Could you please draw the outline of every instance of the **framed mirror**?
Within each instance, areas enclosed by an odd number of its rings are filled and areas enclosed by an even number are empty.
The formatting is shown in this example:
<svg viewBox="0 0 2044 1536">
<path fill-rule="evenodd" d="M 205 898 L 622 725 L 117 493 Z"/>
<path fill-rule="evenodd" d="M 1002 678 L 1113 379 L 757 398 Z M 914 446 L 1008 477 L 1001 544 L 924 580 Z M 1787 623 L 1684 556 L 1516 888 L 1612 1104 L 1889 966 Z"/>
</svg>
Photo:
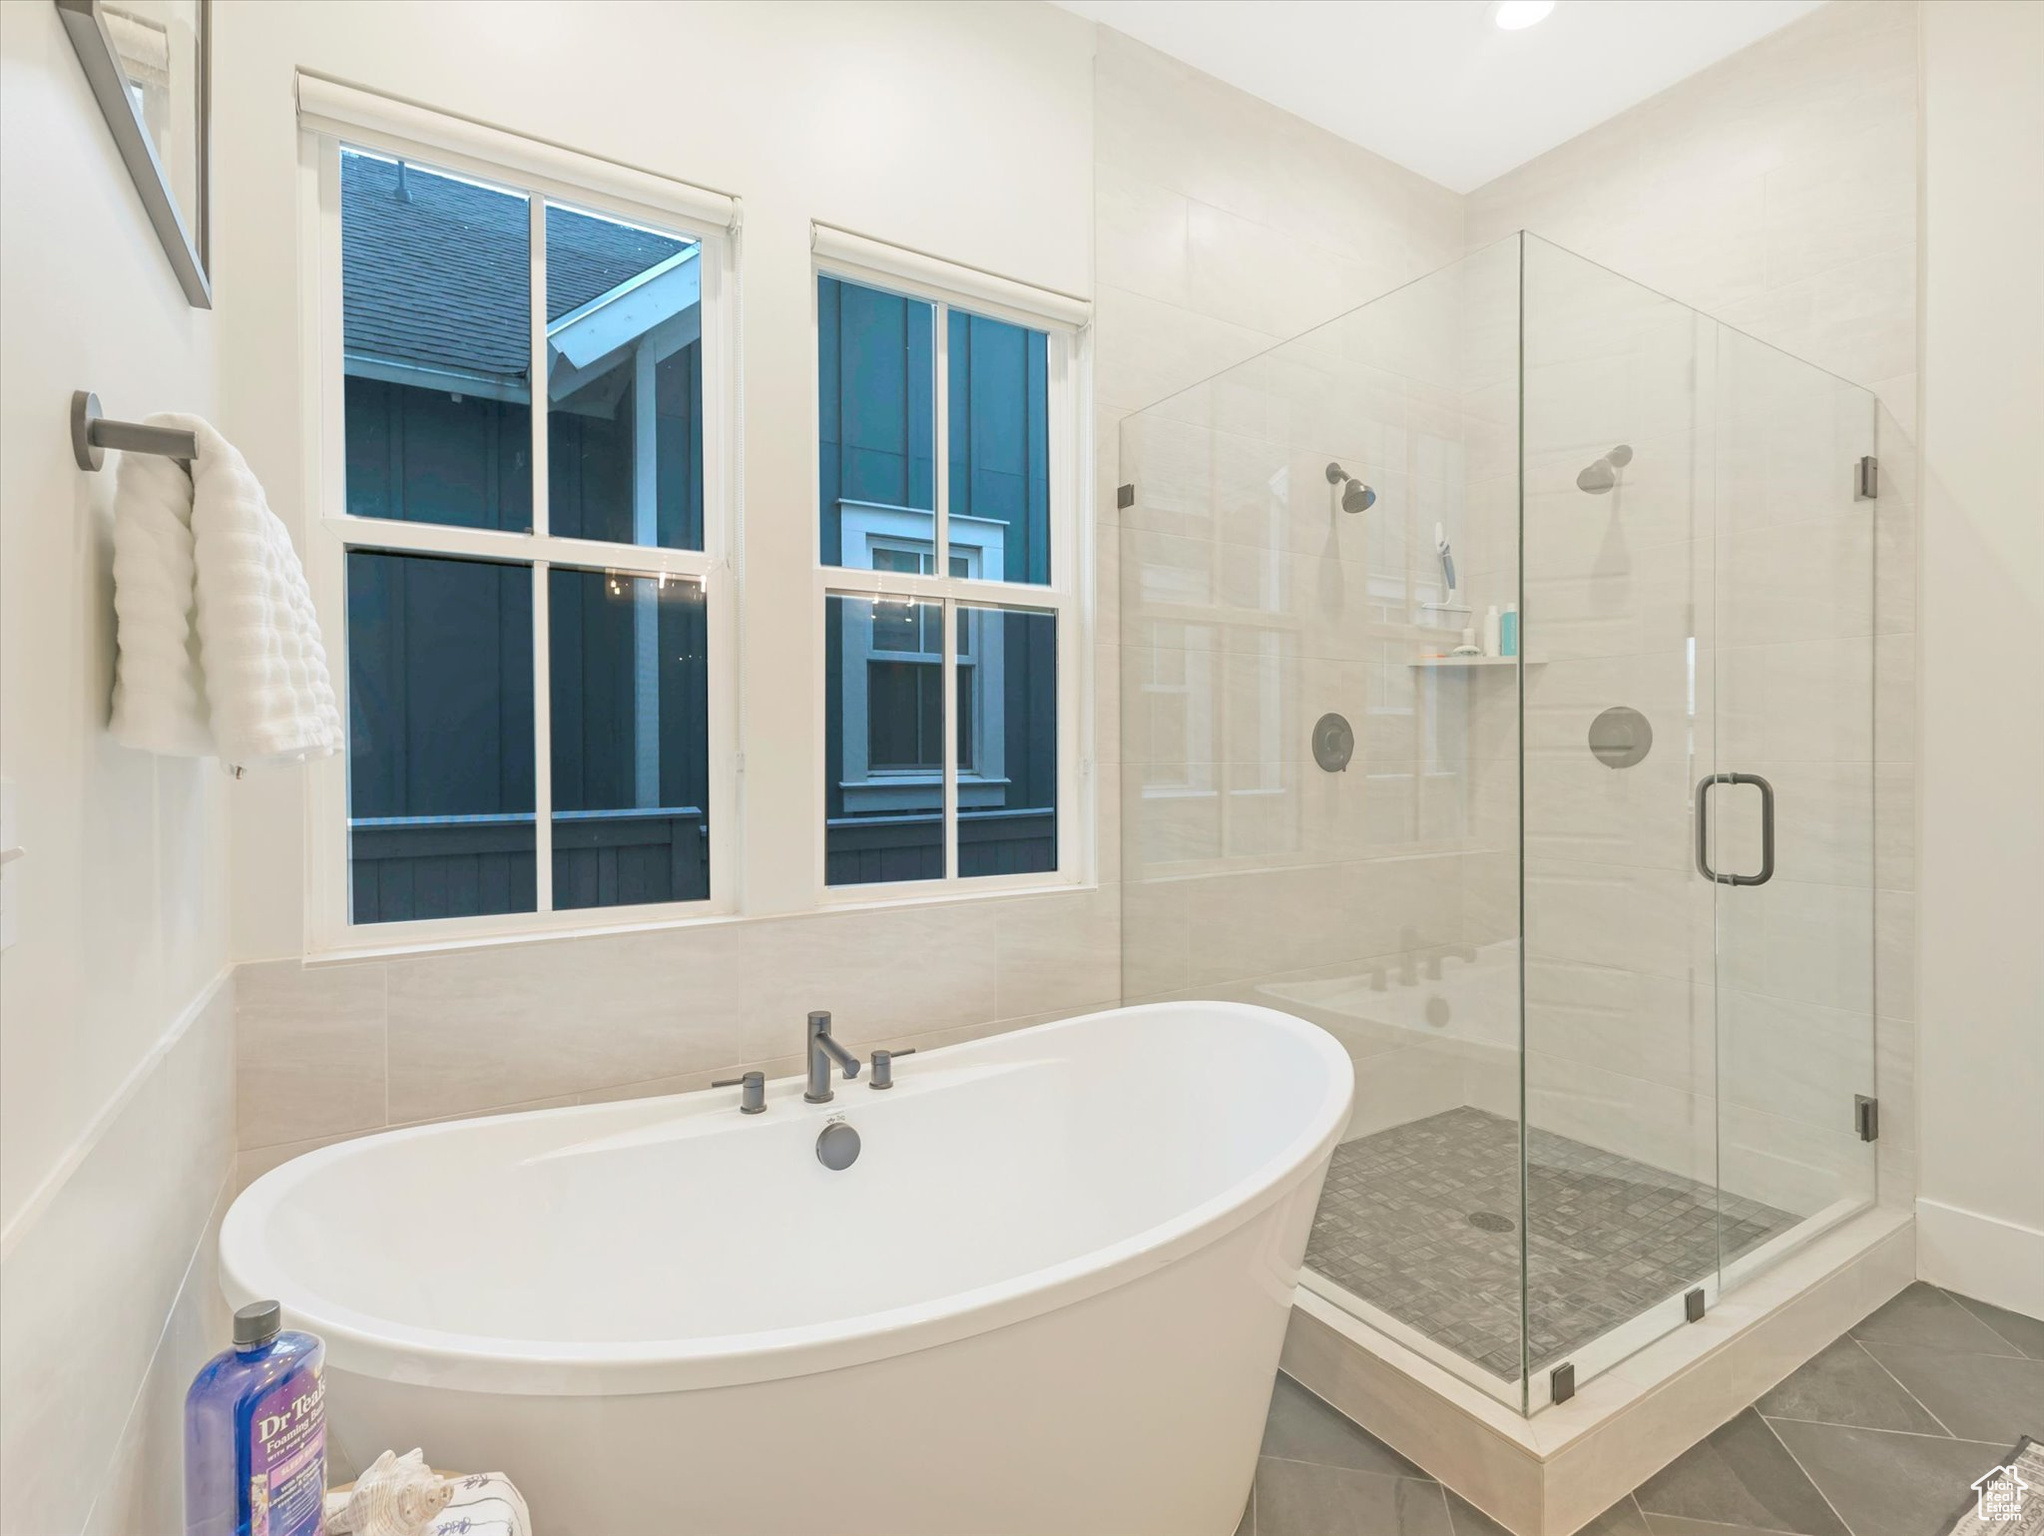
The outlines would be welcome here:
<svg viewBox="0 0 2044 1536">
<path fill-rule="evenodd" d="M 192 307 L 211 308 L 208 252 L 210 0 L 55 0 L 73 47 L 177 279 Z"/>
</svg>

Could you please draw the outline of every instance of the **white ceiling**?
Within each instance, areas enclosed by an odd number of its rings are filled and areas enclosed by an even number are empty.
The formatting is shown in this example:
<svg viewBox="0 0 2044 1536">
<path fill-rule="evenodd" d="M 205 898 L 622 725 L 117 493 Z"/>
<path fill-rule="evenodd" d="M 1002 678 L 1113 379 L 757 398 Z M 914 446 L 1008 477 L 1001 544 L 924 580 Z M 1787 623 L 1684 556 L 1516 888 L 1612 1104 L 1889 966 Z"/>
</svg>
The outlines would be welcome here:
<svg viewBox="0 0 2044 1536">
<path fill-rule="evenodd" d="M 1824 0 L 1561 0 L 1549 18 L 1526 30 L 1506 33 L 1491 22 L 1487 0 L 1055 0 L 1064 8 L 1114 28 L 1458 192 L 1472 190 L 1817 8 Z"/>
</svg>

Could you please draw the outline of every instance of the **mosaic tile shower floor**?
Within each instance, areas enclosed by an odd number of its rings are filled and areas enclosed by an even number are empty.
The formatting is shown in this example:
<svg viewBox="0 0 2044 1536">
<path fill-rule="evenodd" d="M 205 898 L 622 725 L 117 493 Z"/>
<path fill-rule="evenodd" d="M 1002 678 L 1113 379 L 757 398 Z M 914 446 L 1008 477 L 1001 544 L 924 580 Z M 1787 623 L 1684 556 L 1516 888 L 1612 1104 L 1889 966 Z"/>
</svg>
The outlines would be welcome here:
<svg viewBox="0 0 2044 1536">
<path fill-rule="evenodd" d="M 1457 1353 L 1509 1381 L 1520 1374 L 1518 1125 L 1516 1121 L 1464 1106 L 1344 1143 L 1334 1153 L 1308 1245 L 1307 1267 Z M 1528 1136 L 1530 1233 L 1527 1249 L 1527 1311 L 1532 1369 L 1539 1369 L 1709 1275 L 1724 1260 L 1742 1254 L 1796 1223 L 1789 1213 L 1536 1128 Z"/>
</svg>

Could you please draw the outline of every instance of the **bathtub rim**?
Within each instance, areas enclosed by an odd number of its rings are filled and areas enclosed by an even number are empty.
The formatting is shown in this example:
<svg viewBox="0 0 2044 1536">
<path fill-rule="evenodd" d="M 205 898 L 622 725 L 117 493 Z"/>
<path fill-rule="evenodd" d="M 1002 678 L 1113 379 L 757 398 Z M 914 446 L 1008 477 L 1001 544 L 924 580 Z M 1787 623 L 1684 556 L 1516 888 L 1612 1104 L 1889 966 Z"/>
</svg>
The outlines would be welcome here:
<svg viewBox="0 0 2044 1536">
<path fill-rule="evenodd" d="M 232 1202 L 219 1235 L 220 1287 L 233 1306 L 276 1296 L 290 1322 L 322 1336 L 333 1368 L 415 1385 L 520 1395 L 604 1396 L 733 1386 L 820 1373 L 923 1350 L 1030 1319 L 1136 1281 L 1197 1252 L 1277 1205 L 1329 1158 L 1347 1123 L 1354 1090 L 1354 1066 L 1336 1038 L 1318 1026 L 1260 1004 L 1194 999 L 1103 1010 L 939 1048 L 945 1056 L 1056 1035 L 1107 1018 L 1212 1008 L 1297 1037 L 1325 1068 L 1322 1094 L 1307 1122 L 1268 1159 L 1214 1194 L 1166 1220 L 1072 1258 L 936 1299 L 819 1323 L 745 1333 L 647 1340 L 575 1342 L 509 1338 L 426 1329 L 361 1312 L 324 1297 L 309 1310 L 267 1284 L 291 1279 L 287 1262 L 270 1254 L 261 1223 L 307 1177 L 370 1146 L 464 1134 L 503 1121 L 591 1116 L 624 1102 L 643 1106 L 661 1099 L 622 1101 L 485 1115 L 379 1132 L 316 1149 L 263 1174 Z M 703 1089 L 660 1098 L 688 1101 L 718 1091 Z"/>
</svg>

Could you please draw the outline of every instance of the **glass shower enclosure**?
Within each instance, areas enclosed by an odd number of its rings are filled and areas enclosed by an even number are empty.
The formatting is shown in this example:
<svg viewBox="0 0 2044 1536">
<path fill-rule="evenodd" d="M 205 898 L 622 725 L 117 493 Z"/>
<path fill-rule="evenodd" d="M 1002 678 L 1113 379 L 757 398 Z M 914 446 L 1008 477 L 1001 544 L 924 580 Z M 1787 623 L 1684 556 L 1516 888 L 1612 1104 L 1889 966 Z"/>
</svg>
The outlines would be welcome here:
<svg viewBox="0 0 2044 1536">
<path fill-rule="evenodd" d="M 1124 420 L 1120 432 L 1120 613 L 1124 999 L 1223 997 L 1284 1009 L 1336 1034 L 1356 1064 L 1356 1103 L 1313 1225 L 1304 1284 L 1364 1323 L 1526 1413 L 1559 1399 L 1875 1197 L 1875 1162 L 1859 1104 L 1874 1093 L 1874 534 L 1861 461 L 1875 451 L 1872 395 L 1538 237 L 1495 244 Z"/>
</svg>

